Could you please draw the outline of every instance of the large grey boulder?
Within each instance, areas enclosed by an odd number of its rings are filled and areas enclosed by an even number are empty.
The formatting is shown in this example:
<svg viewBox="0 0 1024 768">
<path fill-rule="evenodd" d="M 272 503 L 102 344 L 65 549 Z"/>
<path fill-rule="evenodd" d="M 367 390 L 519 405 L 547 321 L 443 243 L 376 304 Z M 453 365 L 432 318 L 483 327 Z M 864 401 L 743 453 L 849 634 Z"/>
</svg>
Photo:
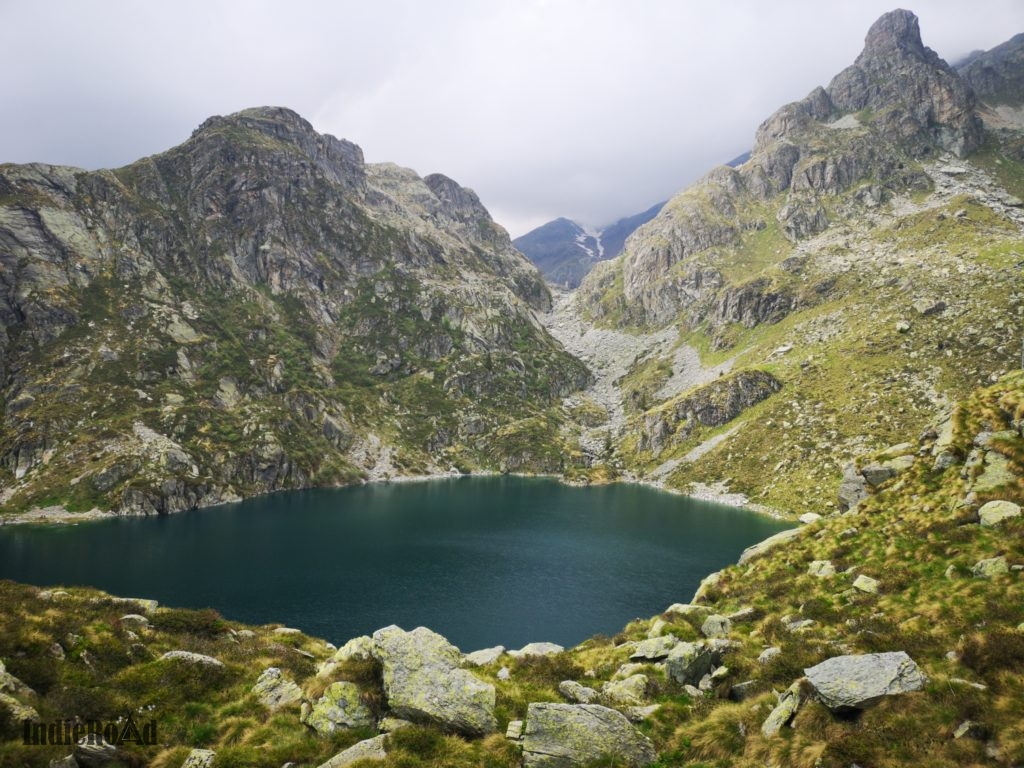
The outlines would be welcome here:
<svg viewBox="0 0 1024 768">
<path fill-rule="evenodd" d="M 656 756 L 652 742 L 630 723 L 626 716 L 612 709 L 594 704 L 582 704 L 530 703 L 528 708 L 523 739 L 524 764 L 526 768 L 569 768 L 610 758 L 618 760 L 617 764 L 638 768 L 651 764 Z"/>
<path fill-rule="evenodd" d="M 181 650 L 167 652 L 161 657 L 160 661 L 173 661 L 216 669 L 223 669 L 225 665 L 219 660 L 213 657 L 207 655 Z"/>
<path fill-rule="evenodd" d="M 630 660 L 635 662 L 646 661 L 659 661 L 665 659 L 673 648 L 679 641 L 674 635 L 669 634 L 662 636 L 656 637 L 641 641 L 637 644 L 630 656 Z"/>
<path fill-rule="evenodd" d="M 353 682 L 334 682 L 326 689 L 321 697 L 309 708 L 305 710 L 299 720 L 323 736 L 331 736 L 339 730 L 372 726 L 375 721 L 373 714 L 361 698 L 359 689 Z"/>
<path fill-rule="evenodd" d="M 565 680 L 560 683 L 558 687 L 559 692 L 568 700 L 573 703 L 591 703 L 595 701 L 599 698 L 598 692 L 594 689 L 583 685 L 576 681 L 570 680 Z"/>
<path fill-rule="evenodd" d="M 1002 500 L 988 501 L 979 509 L 979 520 L 981 525 L 985 527 L 997 527 L 1006 520 L 1021 516 L 1021 507 L 1013 502 Z"/>
<path fill-rule="evenodd" d="M 868 494 L 866 480 L 860 473 L 854 463 L 845 465 L 843 478 L 838 491 L 838 498 L 840 509 L 844 511 L 855 508 Z"/>
<path fill-rule="evenodd" d="M 681 684 L 697 684 L 711 669 L 718 660 L 719 654 L 704 642 L 681 642 L 674 647 L 666 659 L 666 670 L 669 676 Z"/>
<path fill-rule="evenodd" d="M 93 734 L 79 739 L 73 751 L 73 755 L 75 760 L 81 768 L 103 768 L 119 762 L 119 754 L 117 748 L 98 734 Z"/>
<path fill-rule="evenodd" d="M 645 703 L 648 683 L 648 677 L 643 674 L 635 674 L 622 680 L 606 682 L 602 687 L 601 692 L 607 701 L 616 706 L 640 706 Z"/>
<path fill-rule="evenodd" d="M 360 760 L 371 760 L 378 761 L 386 758 L 386 748 L 389 736 L 387 733 L 361 741 L 337 754 L 318 767 L 321 768 L 342 768 Z"/>
<path fill-rule="evenodd" d="M 469 735 L 479 735 L 495 731 L 497 724 L 494 712 L 496 695 L 494 686 L 484 682 L 460 666 L 462 659 L 460 651 L 440 635 L 422 626 L 408 633 L 395 625 L 374 632 L 374 655 L 382 664 L 385 696 L 394 715 L 414 722 L 434 724 Z"/>
<path fill-rule="evenodd" d="M 1009 566 L 1004 556 L 998 556 L 996 557 L 984 559 L 976 563 L 971 570 L 973 576 L 980 578 L 990 578 L 1009 573 Z"/>
<path fill-rule="evenodd" d="M 494 647 L 483 649 L 470 653 L 465 656 L 464 661 L 467 665 L 474 666 L 484 666 L 496 662 L 505 651 L 505 646 L 498 645 Z"/>
<path fill-rule="evenodd" d="M 921 690 L 927 682 L 927 678 L 917 665 L 904 651 L 834 657 L 804 671 L 817 699 L 832 711 L 839 711 L 868 708 L 887 696 Z"/>
<path fill-rule="evenodd" d="M 712 614 L 703 623 L 701 627 L 701 631 L 704 636 L 710 638 L 717 638 L 726 637 L 731 630 L 731 621 L 727 617 L 717 614 Z"/>
<path fill-rule="evenodd" d="M 545 642 L 534 642 L 529 644 L 518 650 L 512 650 L 508 651 L 508 655 L 514 657 L 530 657 L 555 655 L 564 651 L 564 647 L 555 643 Z"/>
<path fill-rule="evenodd" d="M 253 688 L 253 692 L 268 709 L 275 711 L 281 708 L 298 702 L 302 697 L 302 691 L 295 682 L 283 675 L 280 669 L 276 667 L 270 667 L 261 674 Z"/>
</svg>

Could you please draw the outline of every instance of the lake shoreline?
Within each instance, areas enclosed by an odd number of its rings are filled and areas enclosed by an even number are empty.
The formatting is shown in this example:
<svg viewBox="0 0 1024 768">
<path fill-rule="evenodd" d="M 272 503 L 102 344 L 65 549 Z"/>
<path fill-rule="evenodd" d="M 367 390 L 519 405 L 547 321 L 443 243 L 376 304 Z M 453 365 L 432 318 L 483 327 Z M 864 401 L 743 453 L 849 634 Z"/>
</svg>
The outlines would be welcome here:
<svg viewBox="0 0 1024 768">
<path fill-rule="evenodd" d="M 586 487 L 597 484 L 582 482 L 575 482 L 557 474 L 484 471 L 465 473 L 450 471 L 413 475 L 404 475 L 388 477 L 374 477 L 366 481 L 346 486 L 312 486 L 305 488 L 286 488 L 246 497 L 237 497 L 194 508 L 200 510 L 283 492 L 320 489 L 355 487 L 362 485 L 378 485 L 426 482 L 464 478 L 509 476 L 527 478 L 547 478 L 556 480 L 565 485 L 576 487 Z M 729 492 L 721 482 L 715 485 L 699 484 L 688 493 L 665 485 L 663 481 L 654 481 L 627 475 L 600 485 L 624 484 L 640 485 L 674 495 L 745 510 L 777 520 L 786 521 L 792 519 L 780 511 L 752 502 L 745 494 Z M 0 514 L 0 527 L 11 525 L 70 525 L 128 517 L 145 517 L 148 515 L 124 515 L 94 508 L 85 512 L 71 512 L 61 505 L 53 505 L 11 515 Z"/>
</svg>

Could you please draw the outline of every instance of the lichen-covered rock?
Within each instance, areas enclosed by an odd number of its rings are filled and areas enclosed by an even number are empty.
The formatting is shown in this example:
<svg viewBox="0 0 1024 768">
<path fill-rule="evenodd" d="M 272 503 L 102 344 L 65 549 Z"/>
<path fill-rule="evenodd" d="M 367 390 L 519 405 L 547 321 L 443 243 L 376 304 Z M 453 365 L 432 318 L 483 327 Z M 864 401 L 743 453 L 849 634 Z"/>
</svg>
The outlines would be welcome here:
<svg viewBox="0 0 1024 768">
<path fill-rule="evenodd" d="M 20 722 L 26 720 L 38 720 L 38 714 L 34 708 L 24 704 L 10 695 L 5 693 L 0 693 L 0 711 L 5 712 L 9 721 L 14 722 Z"/>
<path fill-rule="evenodd" d="M 808 568 L 808 575 L 814 576 L 820 578 L 826 578 L 835 575 L 836 571 L 834 566 L 830 560 L 816 560 L 811 562 Z"/>
<path fill-rule="evenodd" d="M 1001 556 L 984 559 L 976 563 L 971 570 L 973 576 L 980 578 L 990 578 L 1009 573 L 1009 567 L 1005 557 Z"/>
<path fill-rule="evenodd" d="M 565 650 L 563 646 L 554 643 L 546 642 L 534 642 L 526 645 L 520 649 L 507 651 L 509 656 L 516 657 L 548 656 L 563 652 Z"/>
<path fill-rule="evenodd" d="M 261 674 L 253 688 L 253 692 L 261 702 L 273 712 L 281 708 L 300 701 L 302 697 L 302 691 L 296 683 L 285 676 L 278 667 L 270 667 Z"/>
<path fill-rule="evenodd" d="M 330 684 L 324 693 L 300 719 L 305 724 L 322 736 L 329 736 L 341 729 L 348 729 L 371 726 L 375 720 L 373 714 L 367 705 L 362 701 L 360 689 L 354 683 L 341 681 Z"/>
<path fill-rule="evenodd" d="M 859 574 L 853 582 L 853 588 L 859 591 L 869 594 L 877 594 L 879 588 L 879 584 L 878 580 L 863 574 Z"/>
<path fill-rule="evenodd" d="M 357 761 L 364 760 L 378 761 L 386 758 L 389 734 L 382 734 L 373 738 L 361 741 L 337 754 L 318 767 L 321 768 L 343 768 Z"/>
<path fill-rule="evenodd" d="M 640 706 L 645 702 L 648 683 L 648 677 L 643 674 L 635 674 L 622 680 L 615 680 L 607 682 L 602 686 L 601 692 L 607 702 L 617 706 Z"/>
<path fill-rule="evenodd" d="M 666 658 L 671 650 L 679 641 L 674 635 L 669 634 L 652 638 L 638 642 L 630 655 L 630 660 L 635 662 L 650 661 L 660 661 Z"/>
<path fill-rule="evenodd" d="M 718 659 L 718 654 L 707 644 L 703 642 L 683 642 L 676 645 L 669 654 L 666 660 L 666 670 L 669 676 L 681 684 L 697 684 L 705 674 L 709 673 L 712 667 Z"/>
<path fill-rule="evenodd" d="M 758 543 L 746 548 L 741 554 L 737 564 L 742 565 L 751 560 L 777 548 L 798 537 L 802 534 L 802 528 L 792 528 L 780 532 L 769 537 Z"/>
<path fill-rule="evenodd" d="M 333 654 L 332 660 L 336 662 L 343 662 L 352 659 L 364 660 L 370 658 L 373 654 L 373 638 L 364 635 L 349 640 Z"/>
<path fill-rule="evenodd" d="M 569 768 L 606 759 L 615 759 L 619 765 L 640 768 L 654 761 L 656 753 L 649 739 L 634 727 L 624 715 L 612 709 L 594 704 L 571 704 L 531 703 L 528 707 L 523 738 L 524 765 L 528 768 Z"/>
<path fill-rule="evenodd" d="M 804 671 L 817 699 L 831 710 L 837 711 L 868 708 L 885 697 L 921 690 L 927 682 L 927 678 L 917 665 L 904 651 L 895 652 L 840 656 L 829 659 Z"/>
<path fill-rule="evenodd" d="M 569 701 L 573 703 L 594 703 L 599 697 L 599 693 L 594 689 L 583 685 L 576 681 L 570 680 L 566 680 L 559 683 L 558 690 Z"/>
<path fill-rule="evenodd" d="M 422 627 L 408 633 L 395 625 L 374 632 L 374 656 L 382 663 L 384 692 L 393 715 L 417 722 L 437 724 L 468 735 L 480 735 L 494 731 L 498 725 L 494 713 L 496 692 L 493 685 L 484 682 L 465 669 L 460 668 L 462 654 L 442 636 Z"/>
<path fill-rule="evenodd" d="M 770 737 L 776 735 L 782 727 L 788 724 L 797 712 L 803 701 L 801 682 L 797 681 L 779 697 L 778 702 L 763 723 L 761 728 L 763 736 Z"/>
<path fill-rule="evenodd" d="M 1021 516 L 1021 507 L 1017 504 L 1004 500 L 997 500 L 988 502 L 981 507 L 979 511 L 979 520 L 981 525 L 985 527 L 997 527 L 1007 520 Z"/>
<path fill-rule="evenodd" d="M 164 653 L 160 660 L 164 661 L 171 661 L 197 665 L 219 669 L 223 669 L 225 665 L 219 660 L 208 655 L 179 650 Z"/>
<path fill-rule="evenodd" d="M 81 768 L 103 768 L 118 764 L 120 755 L 116 746 L 108 742 L 101 736 L 97 734 L 82 737 L 77 743 L 73 751 L 73 756 Z M 188 758 L 182 768 L 208 768 L 208 765 L 188 766 Z"/>
<path fill-rule="evenodd" d="M 506 650 L 504 646 L 499 645 L 491 648 L 483 649 L 467 654 L 464 659 L 465 663 L 471 666 L 484 666 L 496 662 Z"/>
<path fill-rule="evenodd" d="M 732 622 L 727 617 L 717 614 L 711 614 L 703 623 L 701 627 L 701 631 L 704 636 L 708 638 L 717 638 L 726 637 L 731 630 Z"/>
</svg>

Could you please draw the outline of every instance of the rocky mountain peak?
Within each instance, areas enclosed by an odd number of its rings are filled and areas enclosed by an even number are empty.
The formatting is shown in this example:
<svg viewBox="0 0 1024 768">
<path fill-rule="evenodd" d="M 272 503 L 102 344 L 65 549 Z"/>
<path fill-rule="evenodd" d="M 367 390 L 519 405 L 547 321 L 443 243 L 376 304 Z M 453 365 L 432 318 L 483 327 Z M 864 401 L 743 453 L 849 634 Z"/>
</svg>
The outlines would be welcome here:
<svg viewBox="0 0 1024 768">
<path fill-rule="evenodd" d="M 863 66 L 865 60 L 890 57 L 898 52 L 925 58 L 935 53 L 924 47 L 921 37 L 918 19 L 915 14 L 907 10 L 897 9 L 883 15 L 870 27 L 865 39 L 865 46 L 856 64 Z"/>
<path fill-rule="evenodd" d="M 826 89 L 835 111 L 845 114 L 866 110 L 883 136 L 917 156 L 929 155 L 934 145 L 963 156 L 980 146 L 982 139 L 981 121 L 975 113 L 976 101 L 974 94 L 953 69 L 932 50 L 923 45 L 917 17 L 908 10 L 895 10 L 884 15 L 871 26 L 865 39 L 865 47 L 853 65 L 840 72 Z"/>
<path fill-rule="evenodd" d="M 247 142 L 259 148 L 274 151 L 287 147 L 294 148 L 307 157 L 332 181 L 354 189 L 365 189 L 365 163 L 362 149 L 353 142 L 326 134 L 319 134 L 308 121 L 292 110 L 284 107 L 263 106 L 243 110 L 226 116 L 213 116 L 204 121 L 192 134 L 190 145 L 202 147 L 208 142 L 219 143 L 223 140 L 234 144 L 246 138 L 264 137 L 271 140 L 270 144 L 262 142 Z"/>
</svg>

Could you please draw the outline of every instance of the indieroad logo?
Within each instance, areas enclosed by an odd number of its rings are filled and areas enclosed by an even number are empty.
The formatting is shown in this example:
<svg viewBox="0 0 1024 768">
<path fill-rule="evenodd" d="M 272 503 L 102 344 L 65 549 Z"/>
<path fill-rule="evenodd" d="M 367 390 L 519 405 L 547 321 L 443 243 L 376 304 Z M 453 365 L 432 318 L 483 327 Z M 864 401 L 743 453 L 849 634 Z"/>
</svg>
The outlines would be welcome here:
<svg viewBox="0 0 1024 768">
<path fill-rule="evenodd" d="M 27 719 L 23 720 L 23 743 L 30 746 L 41 745 L 62 745 L 73 746 L 80 743 L 97 744 L 102 740 L 112 745 L 118 746 L 126 744 L 149 745 L 156 744 L 157 734 L 157 725 L 154 719 L 139 726 L 130 711 L 126 716 L 115 721 L 104 722 L 97 720 L 64 719 L 47 722 L 37 722 Z"/>
</svg>

